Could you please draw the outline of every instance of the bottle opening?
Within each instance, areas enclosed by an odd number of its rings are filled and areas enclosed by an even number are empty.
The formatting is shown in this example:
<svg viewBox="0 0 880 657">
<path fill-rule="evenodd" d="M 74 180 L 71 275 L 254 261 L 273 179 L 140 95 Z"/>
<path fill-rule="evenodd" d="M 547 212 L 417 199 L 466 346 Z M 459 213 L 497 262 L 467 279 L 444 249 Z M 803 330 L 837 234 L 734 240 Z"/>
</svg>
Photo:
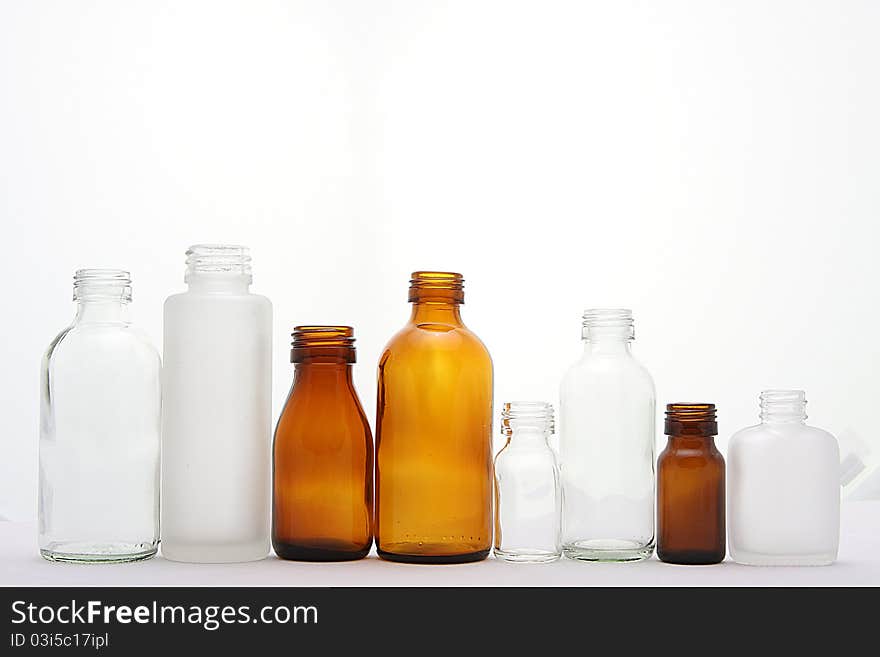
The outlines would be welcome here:
<svg viewBox="0 0 880 657">
<path fill-rule="evenodd" d="M 354 345 L 355 340 L 352 326 L 334 326 L 310 325 L 308 326 L 296 326 L 292 334 L 291 362 L 295 363 L 310 362 L 340 362 L 352 363 L 356 362 L 356 351 Z"/>
<path fill-rule="evenodd" d="M 630 340 L 634 340 L 634 324 L 632 311 L 628 309 L 589 309 L 584 311 L 582 327 L 582 339 L 590 341 L 606 338 Z"/>
<path fill-rule="evenodd" d="M 412 273 L 410 282 L 409 295 L 409 302 L 427 302 L 464 303 L 464 279 L 461 274 L 452 272 L 418 271 Z"/>
<path fill-rule="evenodd" d="M 508 402 L 503 405 L 502 414 L 501 431 L 503 435 L 510 436 L 516 427 L 529 427 L 539 429 L 551 435 L 555 431 L 554 410 L 551 404 L 543 402 L 521 401 L 519 402 Z"/>
<path fill-rule="evenodd" d="M 99 300 L 118 301 L 127 303 L 131 301 L 131 280 L 129 272 L 119 269 L 80 269 L 75 272 L 74 281 L 73 297 L 74 301 Z"/>
<path fill-rule="evenodd" d="M 210 244 L 192 245 L 186 252 L 186 261 L 187 269 L 184 281 L 188 282 L 192 276 L 202 274 L 240 276 L 246 277 L 249 282 L 251 278 L 251 257 L 248 247 L 236 245 Z"/>
<path fill-rule="evenodd" d="M 716 416 L 716 408 L 714 404 L 704 403 L 673 403 L 666 406 L 665 434 L 670 436 L 689 435 L 709 437 L 717 435 L 718 431 Z"/>
<path fill-rule="evenodd" d="M 777 389 L 762 391 L 760 395 L 761 412 L 760 416 L 761 420 L 766 422 L 781 421 L 802 421 L 807 418 L 805 392 L 801 390 L 790 390 Z"/>
</svg>

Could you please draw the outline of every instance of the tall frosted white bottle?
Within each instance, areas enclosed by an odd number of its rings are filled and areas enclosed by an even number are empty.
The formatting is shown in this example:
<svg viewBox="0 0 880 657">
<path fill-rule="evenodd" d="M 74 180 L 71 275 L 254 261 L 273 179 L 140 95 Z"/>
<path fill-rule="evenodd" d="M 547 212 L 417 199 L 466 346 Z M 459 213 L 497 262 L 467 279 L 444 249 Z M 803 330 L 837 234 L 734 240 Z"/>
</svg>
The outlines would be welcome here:
<svg viewBox="0 0 880 657">
<path fill-rule="evenodd" d="M 187 251 L 186 291 L 167 298 L 164 309 L 164 338 L 162 468 L 162 553 L 167 559 L 191 562 L 233 562 L 257 560 L 268 556 L 270 481 L 272 307 L 268 298 L 250 293 L 251 259 L 247 247 L 218 245 L 195 245 Z"/>
<path fill-rule="evenodd" d="M 840 505 L 839 448 L 836 438 L 825 430 L 806 425 L 805 394 L 799 390 L 768 390 L 761 393 L 761 423 L 736 432 L 728 444 L 727 472 L 728 538 L 731 559 L 745 565 L 828 565 L 836 560 L 838 550 Z"/>
</svg>

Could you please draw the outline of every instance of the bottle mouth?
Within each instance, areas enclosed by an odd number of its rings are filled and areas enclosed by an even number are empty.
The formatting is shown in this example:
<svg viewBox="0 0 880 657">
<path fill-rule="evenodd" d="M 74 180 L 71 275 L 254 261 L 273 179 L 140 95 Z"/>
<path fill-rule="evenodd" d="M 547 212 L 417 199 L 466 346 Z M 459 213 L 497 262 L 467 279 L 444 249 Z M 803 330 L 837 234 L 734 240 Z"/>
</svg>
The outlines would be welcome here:
<svg viewBox="0 0 880 657">
<path fill-rule="evenodd" d="M 238 245 L 214 244 L 198 244 L 189 247 L 186 252 L 186 269 L 185 281 L 188 282 L 191 276 L 200 274 L 215 275 L 244 276 L 250 281 L 252 275 L 250 250 L 246 247 Z"/>
<path fill-rule="evenodd" d="M 761 410 L 760 417 L 762 421 L 774 421 L 803 420 L 807 419 L 805 394 L 804 390 L 771 389 L 760 392 L 760 402 Z"/>
<path fill-rule="evenodd" d="M 130 272 L 119 269 L 110 269 L 91 268 L 77 270 L 74 275 L 73 296 L 73 301 L 96 300 L 108 300 L 124 302 L 130 302 L 132 297 Z"/>
<path fill-rule="evenodd" d="M 510 436 L 516 427 L 530 427 L 540 429 L 547 433 L 552 434 L 555 430 L 554 410 L 552 405 L 546 402 L 528 401 L 505 402 L 502 411 L 501 433 L 506 436 Z"/>
<path fill-rule="evenodd" d="M 718 431 L 715 405 L 708 403 L 671 403 L 666 406 L 665 435 L 673 436 L 688 435 L 709 437 L 717 435 Z"/>
<path fill-rule="evenodd" d="M 632 340 L 634 339 L 634 327 L 633 314 L 630 309 L 614 308 L 595 308 L 585 310 L 583 314 L 582 329 L 582 339 L 591 341 L 605 337 Z"/>
<path fill-rule="evenodd" d="M 293 339 L 291 345 L 291 362 L 295 363 L 310 362 L 339 362 L 356 363 L 356 351 L 354 345 L 355 340 L 352 326 L 321 325 L 302 325 L 295 327 L 291 335 Z"/>
<path fill-rule="evenodd" d="M 453 272 L 425 271 L 416 271 L 411 274 L 409 297 L 409 302 L 432 301 L 458 303 L 464 303 L 464 279 L 461 274 Z"/>
</svg>

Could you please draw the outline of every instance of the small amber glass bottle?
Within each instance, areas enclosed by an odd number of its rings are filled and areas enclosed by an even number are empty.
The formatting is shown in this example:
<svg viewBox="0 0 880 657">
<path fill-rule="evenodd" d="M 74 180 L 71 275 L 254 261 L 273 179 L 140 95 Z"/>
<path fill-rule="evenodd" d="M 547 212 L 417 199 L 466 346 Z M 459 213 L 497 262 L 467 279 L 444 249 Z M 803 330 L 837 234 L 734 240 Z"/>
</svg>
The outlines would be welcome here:
<svg viewBox="0 0 880 657">
<path fill-rule="evenodd" d="M 725 556 L 725 463 L 713 440 L 717 432 L 715 404 L 680 403 L 667 405 L 665 427 L 668 443 L 658 460 L 658 489 L 657 493 L 658 513 L 658 557 L 664 562 L 680 564 L 712 564 L 721 562 Z"/>
<path fill-rule="evenodd" d="M 493 395 L 493 363 L 483 343 L 462 323 L 459 308 L 464 299 L 461 274 L 438 272 L 413 273 L 408 298 L 413 304 L 410 322 L 390 340 L 381 357 L 378 372 L 377 418 L 377 459 L 376 538 L 379 557 L 395 561 L 434 563 L 457 563 L 482 560 L 488 555 L 492 542 L 492 495 L 493 487 L 491 438 Z"/>
<path fill-rule="evenodd" d="M 373 445 L 370 428 L 352 381 L 352 365 L 355 361 L 353 328 L 341 326 L 299 326 L 294 329 L 291 360 L 295 365 L 294 382 L 276 428 L 274 443 L 274 493 L 272 542 L 277 555 L 284 559 L 311 561 L 338 561 L 360 559 L 367 554 L 372 544 Z"/>
</svg>

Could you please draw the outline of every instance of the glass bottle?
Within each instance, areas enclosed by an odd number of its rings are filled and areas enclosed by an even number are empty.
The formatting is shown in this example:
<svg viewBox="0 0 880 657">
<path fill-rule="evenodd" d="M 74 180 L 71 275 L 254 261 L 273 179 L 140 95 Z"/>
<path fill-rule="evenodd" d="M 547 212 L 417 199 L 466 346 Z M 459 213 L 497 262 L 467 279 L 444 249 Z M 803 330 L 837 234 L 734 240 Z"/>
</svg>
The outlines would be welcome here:
<svg viewBox="0 0 880 657">
<path fill-rule="evenodd" d="M 352 365 L 356 359 L 352 327 L 342 326 L 299 326 L 294 328 L 291 359 L 295 366 L 295 378 L 276 429 L 274 441 L 274 502 L 272 542 L 276 553 L 280 558 L 310 561 L 342 561 L 364 558 L 372 544 L 372 506 L 373 454 L 372 433 L 352 381 Z"/>
<path fill-rule="evenodd" d="M 502 433 L 508 438 L 505 445 L 499 452 L 494 461 L 495 484 L 495 525 L 494 556 L 504 561 L 542 563 L 554 561 L 561 557 L 560 527 L 562 496 L 558 465 L 548 440 L 554 429 L 552 405 L 541 402 L 512 402 L 505 404 L 502 414 Z"/>
<path fill-rule="evenodd" d="M 726 543 L 725 522 L 725 462 L 715 445 L 714 438 L 717 433 L 716 409 L 714 404 L 667 404 L 665 433 L 668 437 L 667 446 L 658 458 L 657 475 L 657 556 L 664 562 L 678 564 L 716 564 L 724 560 Z"/>
<path fill-rule="evenodd" d="M 632 357 L 630 344 L 634 337 L 632 312 L 620 309 L 595 309 L 584 312 L 582 336 L 586 344 L 583 356 L 568 370 L 561 384 L 561 404 L 560 465 L 563 484 L 563 553 L 570 558 L 589 561 L 632 561 L 650 557 L 654 546 L 654 489 L 655 395 L 653 381 L 646 369 Z"/>
<path fill-rule="evenodd" d="M 234 562 L 266 558 L 269 549 L 271 404 L 272 306 L 267 298 L 250 293 L 251 259 L 247 248 L 237 246 L 195 245 L 187 251 L 186 291 L 167 298 L 164 310 L 164 381 L 162 496 L 162 552 L 167 559 L 190 562 Z"/>
<path fill-rule="evenodd" d="M 53 561 L 94 562 L 125 562 L 149 558 L 156 553 L 159 541 L 160 373 L 160 354 L 127 317 L 131 297 L 130 275 L 123 270 L 83 269 L 75 272 L 73 298 L 77 305 L 75 321 L 52 341 L 42 360 L 39 459 L 39 544 L 41 556 Z"/>
<path fill-rule="evenodd" d="M 377 453 L 376 541 L 379 555 L 385 559 L 408 562 L 455 563 L 483 560 L 489 553 L 492 539 L 492 462 L 491 439 L 493 392 L 492 362 L 485 345 L 461 322 L 460 305 L 464 300 L 462 275 L 456 273 L 414 272 L 408 296 L 413 305 L 410 321 L 388 343 L 379 361 L 376 429 Z"/>
<path fill-rule="evenodd" d="M 731 558 L 738 563 L 748 565 L 826 565 L 835 561 L 838 552 L 840 491 L 838 443 L 834 436 L 824 430 L 806 425 L 805 394 L 799 390 L 768 390 L 761 393 L 761 424 L 746 428 L 733 435 L 728 445 L 728 498 L 729 546 Z"/>
</svg>

